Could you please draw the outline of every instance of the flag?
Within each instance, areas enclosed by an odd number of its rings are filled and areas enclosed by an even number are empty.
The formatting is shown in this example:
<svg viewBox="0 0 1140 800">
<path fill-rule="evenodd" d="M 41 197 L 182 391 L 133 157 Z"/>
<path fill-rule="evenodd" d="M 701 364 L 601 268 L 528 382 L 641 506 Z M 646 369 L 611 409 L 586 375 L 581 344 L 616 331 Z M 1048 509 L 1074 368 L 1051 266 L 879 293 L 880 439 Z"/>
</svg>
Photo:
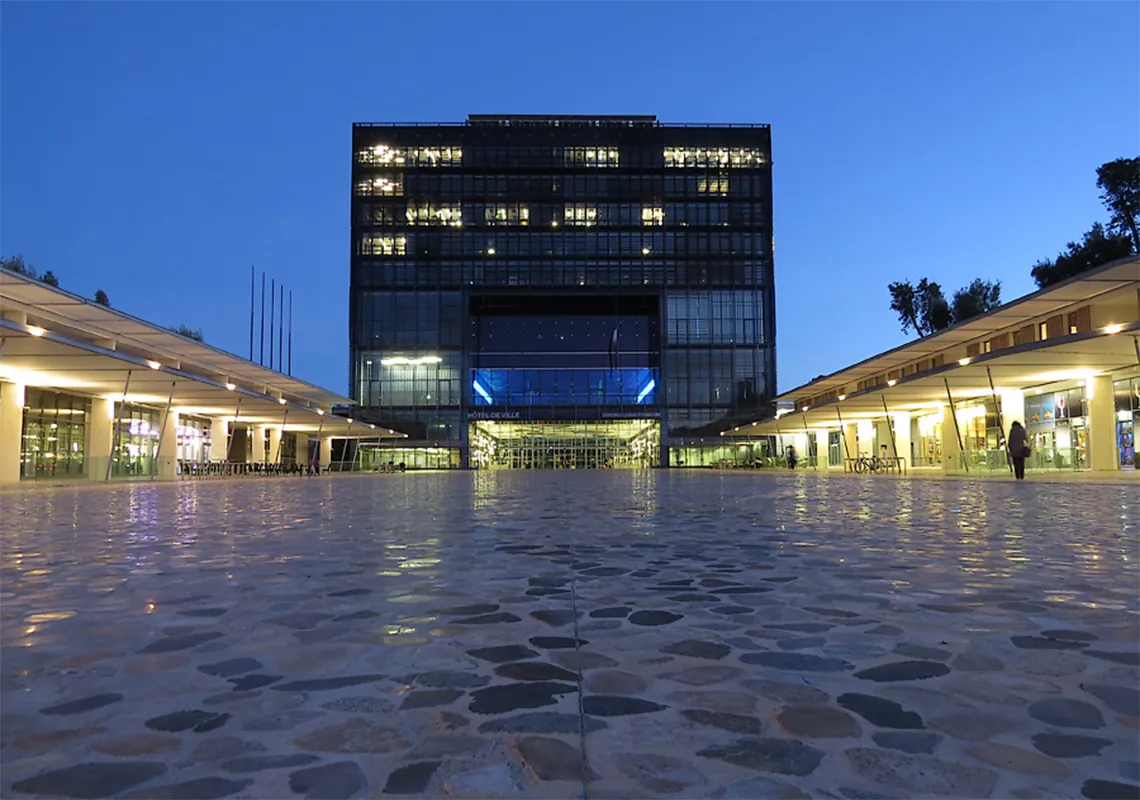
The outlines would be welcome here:
<svg viewBox="0 0 1140 800">
<path fill-rule="evenodd" d="M 615 369 L 615 364 L 618 351 L 618 328 L 615 324 L 609 346 L 609 366 L 611 371 Z"/>
</svg>

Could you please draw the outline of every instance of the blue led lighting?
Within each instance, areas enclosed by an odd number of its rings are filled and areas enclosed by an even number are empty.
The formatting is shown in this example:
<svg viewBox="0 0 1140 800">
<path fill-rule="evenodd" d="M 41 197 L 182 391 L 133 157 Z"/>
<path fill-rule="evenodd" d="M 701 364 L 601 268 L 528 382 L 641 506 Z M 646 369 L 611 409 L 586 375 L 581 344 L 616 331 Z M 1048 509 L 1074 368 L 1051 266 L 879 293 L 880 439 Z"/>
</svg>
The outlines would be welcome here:
<svg viewBox="0 0 1140 800">
<path fill-rule="evenodd" d="M 478 380 L 473 380 L 473 389 L 489 404 L 493 404 L 493 400 L 491 395 L 486 390 L 479 382 Z"/>
<path fill-rule="evenodd" d="M 637 398 L 637 403 L 642 403 L 645 398 L 655 387 L 655 379 L 650 379 L 649 383 L 642 389 Z"/>
</svg>

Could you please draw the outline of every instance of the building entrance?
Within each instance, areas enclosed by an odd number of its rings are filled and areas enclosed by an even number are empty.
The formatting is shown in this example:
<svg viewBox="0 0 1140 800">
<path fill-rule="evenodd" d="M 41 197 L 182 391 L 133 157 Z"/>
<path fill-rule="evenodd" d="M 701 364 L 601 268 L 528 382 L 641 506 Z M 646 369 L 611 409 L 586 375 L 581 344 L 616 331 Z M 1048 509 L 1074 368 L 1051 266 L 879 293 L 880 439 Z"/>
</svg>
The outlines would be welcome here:
<svg viewBox="0 0 1140 800">
<path fill-rule="evenodd" d="M 616 421 L 566 422 L 522 422 L 482 421 L 470 423 L 470 466 L 481 469 L 584 469 L 645 468 L 660 465 L 660 422 L 654 418 Z"/>
</svg>

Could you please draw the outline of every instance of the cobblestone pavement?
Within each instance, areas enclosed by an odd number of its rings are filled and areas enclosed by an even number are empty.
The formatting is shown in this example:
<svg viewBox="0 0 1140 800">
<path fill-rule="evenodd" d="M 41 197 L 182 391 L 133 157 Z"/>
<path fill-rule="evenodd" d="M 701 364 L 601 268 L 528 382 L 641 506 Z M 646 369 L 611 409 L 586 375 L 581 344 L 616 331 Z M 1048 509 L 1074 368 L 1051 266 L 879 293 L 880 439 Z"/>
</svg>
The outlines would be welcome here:
<svg viewBox="0 0 1140 800">
<path fill-rule="evenodd" d="M 1140 797 L 1140 670 L 1137 496 L 1133 486 L 816 478 L 810 475 L 606 471 L 446 474 L 18 489 L 2 494 L 0 795 L 145 798 L 445 796 L 462 797 Z"/>
</svg>

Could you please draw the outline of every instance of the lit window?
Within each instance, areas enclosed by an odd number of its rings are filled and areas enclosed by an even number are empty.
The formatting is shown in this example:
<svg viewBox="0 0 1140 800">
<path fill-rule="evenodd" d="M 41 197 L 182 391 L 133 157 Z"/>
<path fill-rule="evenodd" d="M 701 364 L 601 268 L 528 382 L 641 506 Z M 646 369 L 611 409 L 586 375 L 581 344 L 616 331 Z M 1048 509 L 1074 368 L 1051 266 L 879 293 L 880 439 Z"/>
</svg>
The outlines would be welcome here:
<svg viewBox="0 0 1140 800">
<path fill-rule="evenodd" d="M 356 193 L 361 196 L 403 196 L 404 190 L 402 176 L 375 176 L 358 183 L 356 187 Z"/>
<path fill-rule="evenodd" d="M 992 350 L 992 341 L 984 341 L 981 346 L 982 353 L 989 354 Z"/>
<path fill-rule="evenodd" d="M 462 150 L 458 147 L 445 147 L 411 148 L 394 147 L 384 144 L 377 144 L 358 151 L 357 158 L 358 163 L 375 166 L 402 166 L 406 164 L 418 166 L 459 166 L 462 162 Z"/>
<path fill-rule="evenodd" d="M 1078 333 L 1078 326 L 1076 325 L 1070 325 L 1069 330 L 1070 335 Z"/>
<path fill-rule="evenodd" d="M 525 226 L 529 224 L 530 215 L 528 206 L 515 204 L 487 206 L 485 210 L 485 221 L 487 225 L 498 226 Z"/>
<path fill-rule="evenodd" d="M 403 148 L 393 148 L 385 144 L 376 144 L 358 152 L 357 157 L 359 162 L 364 164 L 384 166 L 397 165 L 404 165 L 406 158 Z"/>
<path fill-rule="evenodd" d="M 619 152 L 617 148 L 607 147 L 566 147 L 563 152 L 565 166 L 608 167 L 617 167 L 619 163 Z"/>
<path fill-rule="evenodd" d="M 583 204 L 567 204 L 564 210 L 564 220 L 566 225 L 585 227 L 594 227 L 597 223 L 597 208 Z"/>
<path fill-rule="evenodd" d="M 662 207 L 653 207 L 647 206 L 642 208 L 641 213 L 641 217 L 643 225 L 648 226 L 660 226 L 664 224 L 664 211 Z"/>
<path fill-rule="evenodd" d="M 366 234 L 362 241 L 362 255 L 368 255 L 381 256 L 406 255 L 407 249 L 407 240 L 406 236 L 376 235 Z"/>
<path fill-rule="evenodd" d="M 1047 323 L 1044 322 L 1039 324 L 1039 340 L 1043 341 L 1048 338 L 1048 332 Z"/>
<path fill-rule="evenodd" d="M 756 148 L 724 148 L 694 149 L 679 147 L 665 148 L 663 154 L 666 167 L 677 168 L 691 167 L 710 168 L 721 168 L 725 167 L 748 168 L 759 166 L 765 163 L 764 151 Z"/>
<path fill-rule="evenodd" d="M 728 177 L 724 175 L 719 176 L 705 177 L 699 178 L 697 189 L 699 194 L 725 195 L 729 193 L 729 181 Z"/>
<path fill-rule="evenodd" d="M 462 162 L 462 150 L 458 147 L 435 147 L 433 148 L 409 148 L 408 153 L 408 163 L 419 166 L 459 166 Z"/>
<path fill-rule="evenodd" d="M 406 211 L 406 217 L 408 224 L 422 226 L 449 226 L 458 227 L 462 226 L 462 214 L 461 207 L 457 205 L 447 205 L 437 206 L 428 204 L 417 206 L 410 206 Z"/>
</svg>

